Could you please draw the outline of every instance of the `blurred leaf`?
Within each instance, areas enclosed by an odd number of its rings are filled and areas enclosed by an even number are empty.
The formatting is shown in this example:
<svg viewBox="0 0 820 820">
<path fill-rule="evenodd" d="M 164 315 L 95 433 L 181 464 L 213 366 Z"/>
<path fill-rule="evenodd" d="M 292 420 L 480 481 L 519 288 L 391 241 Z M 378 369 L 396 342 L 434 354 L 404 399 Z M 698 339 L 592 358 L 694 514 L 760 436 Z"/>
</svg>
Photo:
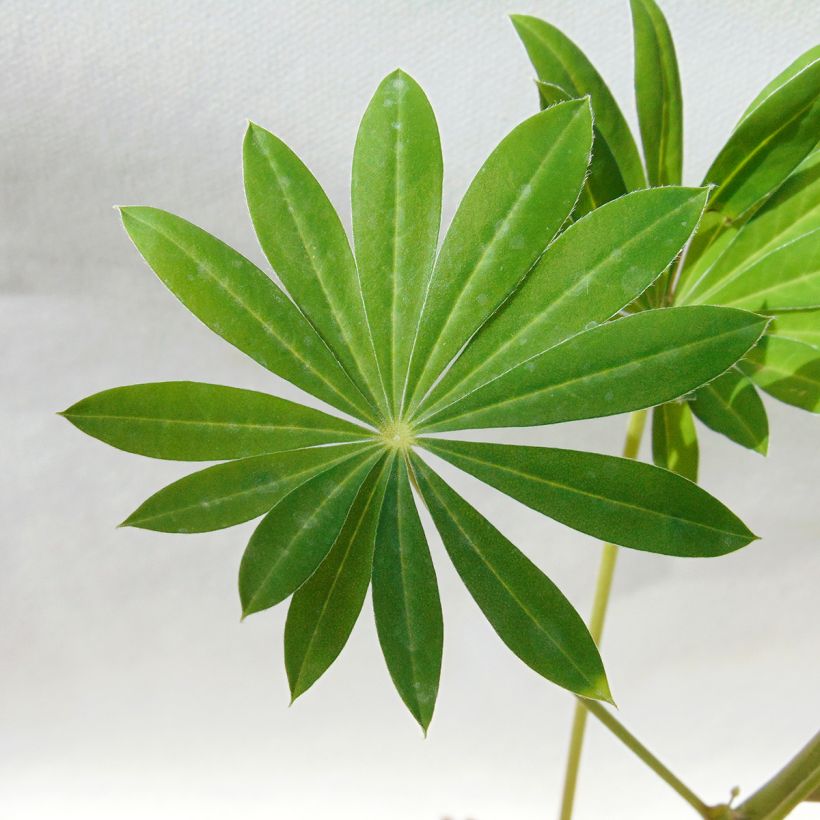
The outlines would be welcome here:
<svg viewBox="0 0 820 820">
<path fill-rule="evenodd" d="M 264 517 L 252 535 L 241 562 L 239 576 L 239 587 L 243 616 L 274 606 L 289 596 L 309 578 L 328 554 L 342 527 L 360 487 L 381 454 L 373 452 L 366 458 L 350 459 L 312 478 L 289 493 Z"/>
<path fill-rule="evenodd" d="M 769 334 L 785 339 L 796 341 L 820 351 L 820 310 L 809 310 L 807 311 L 792 311 L 776 315 L 768 330 Z"/>
<path fill-rule="evenodd" d="M 766 335 L 760 343 L 740 364 L 742 370 L 749 375 L 756 384 L 772 396 L 784 402 L 811 412 L 820 412 L 820 357 L 816 348 L 792 339 Z"/>
<path fill-rule="evenodd" d="M 226 528 L 255 518 L 267 512 L 287 494 L 313 476 L 351 457 L 373 451 L 373 445 L 348 444 L 286 451 L 236 460 L 210 467 L 182 478 L 154 494 L 126 519 L 123 525 L 158 531 L 184 533 L 203 532 Z"/>
<path fill-rule="evenodd" d="M 212 461 L 237 458 L 321 444 L 357 441 L 370 436 L 370 431 L 341 419 L 278 397 L 248 390 L 195 382 L 163 382 L 127 386 L 107 390 L 85 398 L 61 414 L 84 432 L 119 449 L 156 458 L 191 461 Z"/>
<path fill-rule="evenodd" d="M 591 114 L 586 100 L 575 100 L 551 107 L 520 124 L 500 143 L 480 169 L 461 202 L 445 238 L 430 281 L 413 347 L 406 403 L 412 410 L 462 346 L 518 285 L 570 214 L 581 190 L 589 159 L 591 144 Z"/>
<path fill-rule="evenodd" d="M 419 441 L 425 448 L 531 508 L 591 536 L 622 546 L 661 554 L 688 557 L 714 557 L 739 549 L 756 537 L 722 504 L 695 484 L 671 472 L 633 460 L 584 452 L 551 448 L 492 444 L 426 438 Z"/>
<path fill-rule="evenodd" d="M 721 376 L 701 388 L 691 396 L 689 406 L 698 419 L 708 427 L 742 446 L 755 450 L 765 455 L 768 447 L 768 422 L 765 408 L 753 384 L 734 367 Z"/>
<path fill-rule="evenodd" d="M 577 220 L 594 209 L 628 192 L 616 160 L 606 140 L 597 126 L 593 126 L 593 147 L 589 168 L 579 200 L 571 217 Z M 559 86 L 536 80 L 541 107 L 546 108 L 552 105 L 572 99 L 571 95 Z"/>
<path fill-rule="evenodd" d="M 331 352 L 299 311 L 267 275 L 229 246 L 183 219 L 158 209 L 143 207 L 122 208 L 123 223 L 135 245 L 158 276 L 187 308 L 213 331 L 271 371 L 339 409 L 370 421 L 374 420 L 373 410 L 343 370 Z"/>
<path fill-rule="evenodd" d="M 666 20 L 654 0 L 631 0 L 635 57 L 635 93 L 649 185 L 679 184 L 681 180 L 683 159 L 683 104 L 677 60 L 673 40 Z"/>
<path fill-rule="evenodd" d="M 382 82 L 367 109 L 358 132 L 353 163 L 352 194 L 355 245 L 363 292 L 381 374 L 388 394 L 391 411 L 395 413 L 401 405 L 413 340 L 434 261 L 440 221 L 442 177 L 442 161 L 438 130 L 434 114 L 422 89 L 404 72 L 397 70 Z"/>
<path fill-rule="evenodd" d="M 307 318 L 369 401 L 383 412 L 387 410 L 363 307 L 357 270 L 345 231 L 336 212 L 319 183 L 293 151 L 280 139 L 252 122 L 248 127 L 243 146 L 244 181 L 248 206 L 260 244 L 272 266 Z"/>
<path fill-rule="evenodd" d="M 538 18 L 522 15 L 512 15 L 511 19 L 523 43 L 539 79 L 558 86 L 575 98 L 590 95 L 596 124 L 616 159 L 623 179 L 629 191 L 646 187 L 646 179 L 638 150 L 628 125 L 610 90 L 596 69 L 579 47 L 555 27 Z"/>
<path fill-rule="evenodd" d="M 653 460 L 656 465 L 680 475 L 693 482 L 697 481 L 698 473 L 699 451 L 697 436 L 689 405 L 685 402 L 670 402 L 654 408 L 652 419 L 652 446 Z"/>
<path fill-rule="evenodd" d="M 611 415 L 661 404 L 687 394 L 729 368 L 754 345 L 766 327 L 767 320 L 744 311 L 710 306 L 695 306 L 646 311 L 587 330 L 511 369 L 418 425 L 427 432 L 472 428 L 529 426 Z"/>
<path fill-rule="evenodd" d="M 324 673 L 338 656 L 347 641 L 361 610 L 370 580 L 376 531 L 385 490 L 394 458 L 393 454 L 383 456 L 360 488 L 342 528 L 328 555 L 308 581 L 294 593 L 288 612 L 285 628 L 285 661 L 292 699 L 299 697 Z"/>
<path fill-rule="evenodd" d="M 421 492 L 452 562 L 473 598 L 504 643 L 525 663 L 547 679 L 584 697 L 612 701 L 599 653 L 582 619 L 556 586 L 543 573 L 494 527 L 418 458 L 414 457 L 413 462 Z"/>
<path fill-rule="evenodd" d="M 601 207 L 568 228 L 551 244 L 518 290 L 482 328 L 421 406 L 424 414 L 432 414 L 590 326 L 605 322 L 647 288 L 678 254 L 697 223 L 706 200 L 705 190 L 670 187 L 634 192 Z"/>
<path fill-rule="evenodd" d="M 414 717 L 426 732 L 432 718 L 438 689 L 441 665 L 443 633 L 441 608 L 435 572 L 424 532 L 415 506 L 404 458 L 396 458 L 387 487 L 376 537 L 372 583 L 373 606 L 380 643 L 391 676 L 402 699 Z"/>
</svg>

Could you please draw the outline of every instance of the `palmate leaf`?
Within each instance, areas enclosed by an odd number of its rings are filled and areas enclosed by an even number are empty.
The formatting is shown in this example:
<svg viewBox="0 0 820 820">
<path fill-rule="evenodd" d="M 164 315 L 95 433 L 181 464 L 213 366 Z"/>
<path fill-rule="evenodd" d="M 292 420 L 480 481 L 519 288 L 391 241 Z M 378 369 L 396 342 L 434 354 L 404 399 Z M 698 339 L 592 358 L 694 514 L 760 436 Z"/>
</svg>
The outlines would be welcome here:
<svg viewBox="0 0 820 820">
<path fill-rule="evenodd" d="M 540 425 L 623 413 L 660 404 L 686 394 L 727 369 L 757 342 L 766 327 L 767 320 L 744 311 L 710 306 L 693 306 L 641 312 L 585 331 L 515 367 L 456 402 L 420 421 L 420 427 L 428 432 L 472 428 Z"/>
<path fill-rule="evenodd" d="M 351 188 L 353 232 L 367 315 L 391 412 L 395 414 L 401 407 L 412 346 L 435 256 L 440 220 L 443 169 L 438 129 L 432 109 L 422 89 L 405 72 L 395 71 L 382 82 L 365 112 L 356 141 Z"/>
<path fill-rule="evenodd" d="M 680 184 L 683 158 L 683 110 L 681 87 L 674 45 L 666 20 L 654 0 L 631 0 L 635 57 L 635 86 L 638 114 L 648 180 L 650 185 Z"/>
<path fill-rule="evenodd" d="M 195 382 L 166 382 L 135 385 L 110 389 L 81 400 L 61 414 L 84 432 L 122 450 L 156 458 L 189 461 L 213 461 L 239 458 L 323 444 L 360 441 L 372 435 L 367 429 L 311 408 L 275 396 L 248 390 Z"/>
<path fill-rule="evenodd" d="M 646 179 L 638 150 L 628 125 L 611 92 L 599 73 L 579 47 L 555 27 L 538 18 L 522 15 L 512 15 L 511 20 L 526 49 L 538 77 L 541 81 L 558 86 L 574 97 L 590 96 L 596 124 L 608 146 L 608 150 L 616 159 L 623 180 L 629 191 L 645 187 Z"/>
<path fill-rule="evenodd" d="M 582 619 L 556 586 L 505 537 L 418 458 L 414 456 L 413 465 L 421 491 L 450 558 L 475 601 L 505 644 L 524 662 L 544 677 L 584 697 L 611 700 L 609 688 L 598 651 Z"/>
<path fill-rule="evenodd" d="M 430 415 L 588 327 L 608 320 L 649 286 L 675 258 L 694 229 L 707 199 L 705 190 L 669 187 L 632 193 L 599 208 L 564 231 L 539 260 L 521 287 L 482 329 L 434 389 L 420 411 Z"/>
<path fill-rule="evenodd" d="M 737 550 L 756 538 L 745 525 L 723 505 L 695 484 L 671 472 L 634 460 L 577 451 L 540 447 L 489 444 L 429 438 L 419 441 L 428 450 L 528 506 L 558 521 L 602 540 L 639 550 L 684 557 L 713 557 Z"/>
<path fill-rule="evenodd" d="M 292 295 L 298 295 L 298 306 L 319 333 L 368 399 L 386 415 L 388 411 L 365 318 L 357 270 L 344 229 L 336 212 L 318 182 L 297 156 L 280 139 L 254 123 L 248 126 L 243 149 L 244 181 L 249 210 L 260 243 L 273 268 Z"/>
<path fill-rule="evenodd" d="M 589 161 L 592 138 L 591 114 L 587 100 L 573 100 L 547 109 L 525 121 L 504 138 L 479 171 L 462 200 L 444 240 L 432 274 L 414 340 L 409 372 L 407 408 L 412 412 L 431 385 L 464 344 L 519 283 L 569 216 L 578 198 Z"/>
<path fill-rule="evenodd" d="M 699 447 L 691 411 L 687 402 L 669 402 L 654 408 L 652 416 L 652 447 L 653 461 L 657 465 L 684 477 L 695 483 L 698 477 Z"/>
</svg>

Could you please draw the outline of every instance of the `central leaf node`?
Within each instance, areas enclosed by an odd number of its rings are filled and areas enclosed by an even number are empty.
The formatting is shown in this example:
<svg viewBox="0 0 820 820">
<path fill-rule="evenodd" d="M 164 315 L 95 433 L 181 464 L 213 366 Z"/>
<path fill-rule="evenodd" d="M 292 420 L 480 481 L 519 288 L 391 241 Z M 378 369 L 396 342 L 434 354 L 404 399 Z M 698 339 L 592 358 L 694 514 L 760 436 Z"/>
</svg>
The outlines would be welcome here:
<svg viewBox="0 0 820 820">
<path fill-rule="evenodd" d="M 407 422 L 400 420 L 390 420 L 380 431 L 380 435 L 386 446 L 392 449 L 404 451 L 408 451 L 415 441 L 412 428 Z"/>
</svg>

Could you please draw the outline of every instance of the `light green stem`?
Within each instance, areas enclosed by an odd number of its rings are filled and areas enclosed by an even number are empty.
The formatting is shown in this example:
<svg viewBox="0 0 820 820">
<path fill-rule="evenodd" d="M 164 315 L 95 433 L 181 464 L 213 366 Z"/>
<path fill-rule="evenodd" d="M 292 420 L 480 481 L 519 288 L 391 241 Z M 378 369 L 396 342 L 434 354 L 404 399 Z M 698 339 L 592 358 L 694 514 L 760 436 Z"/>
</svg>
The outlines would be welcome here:
<svg viewBox="0 0 820 820">
<path fill-rule="evenodd" d="M 580 702 L 576 704 L 571 732 L 560 815 L 560 820 L 571 820 L 573 809 L 586 725 L 587 711 Z M 606 543 L 603 547 L 599 567 L 595 593 L 589 626 L 590 632 L 596 644 L 600 645 L 613 579 L 618 549 L 614 544 Z M 623 450 L 624 457 L 633 459 L 637 457 L 646 421 L 647 411 L 641 410 L 633 413 L 630 418 Z"/>
<path fill-rule="evenodd" d="M 704 818 L 709 818 L 713 817 L 711 810 L 704 802 L 636 738 L 598 701 L 578 699 L 577 706 L 586 712 L 591 713 L 653 771 L 672 788 Z"/>
</svg>

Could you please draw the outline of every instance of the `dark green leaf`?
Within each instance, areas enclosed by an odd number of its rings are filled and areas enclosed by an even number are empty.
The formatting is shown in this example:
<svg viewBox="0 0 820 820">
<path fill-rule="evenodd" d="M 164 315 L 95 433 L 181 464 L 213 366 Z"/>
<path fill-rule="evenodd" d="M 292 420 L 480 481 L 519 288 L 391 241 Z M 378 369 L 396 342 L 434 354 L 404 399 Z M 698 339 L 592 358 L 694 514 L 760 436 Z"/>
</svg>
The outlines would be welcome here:
<svg viewBox="0 0 820 820">
<path fill-rule="evenodd" d="M 356 267 L 346 234 L 337 213 L 317 180 L 291 149 L 275 136 L 256 124 L 250 123 L 243 145 L 244 182 L 248 206 L 260 244 L 275 271 L 303 312 L 371 403 L 386 411 L 385 398 L 362 303 L 362 294 Z"/>
<path fill-rule="evenodd" d="M 442 160 L 438 130 L 434 114 L 422 89 L 403 71 L 395 71 L 382 82 L 367 109 L 357 136 L 352 179 L 352 213 L 356 252 L 366 307 L 382 377 L 394 412 L 400 407 L 415 333 L 432 269 L 440 224 L 442 175 Z"/>
<path fill-rule="evenodd" d="M 631 0 L 635 56 L 635 82 L 636 100 L 649 185 L 677 184 L 681 183 L 683 150 L 683 105 L 677 60 L 673 41 L 667 22 L 654 0 Z"/>
<path fill-rule="evenodd" d="M 653 406 L 679 398 L 726 371 L 756 343 L 766 326 L 767 320 L 744 311 L 710 306 L 695 306 L 646 311 L 599 326 L 579 334 L 516 367 L 424 421 L 419 428 L 429 431 L 490 427 L 530 426 L 611 415 Z"/>
<path fill-rule="evenodd" d="M 235 388 L 195 382 L 162 382 L 128 386 L 107 390 L 83 399 L 61 414 L 84 432 L 119 449 L 156 458 L 189 461 L 213 461 L 239 458 L 321 444 L 357 441 L 372 435 L 366 429 L 313 409 L 267 394 Z"/>
<path fill-rule="evenodd" d="M 584 697 L 611 701 L 611 696 L 599 653 L 582 619 L 556 586 L 525 556 L 492 525 L 419 459 L 414 457 L 413 464 L 421 491 L 450 558 L 470 593 L 504 643 L 525 663 L 547 679 Z"/>
<path fill-rule="evenodd" d="M 698 390 L 690 399 L 690 408 L 700 421 L 713 430 L 726 436 L 731 440 L 745 447 L 766 454 L 768 445 L 768 422 L 765 408 L 753 384 L 734 367 L 721 376 Z"/>
<path fill-rule="evenodd" d="M 135 245 L 158 276 L 191 312 L 216 333 L 274 373 L 346 412 L 373 421 L 373 410 L 349 378 L 322 340 L 299 311 L 266 274 L 226 244 L 181 218 L 155 208 L 130 207 L 122 209 L 123 223 Z"/>
<path fill-rule="evenodd" d="M 287 494 L 313 476 L 347 459 L 373 451 L 373 445 L 348 444 L 286 451 L 236 460 L 213 466 L 184 477 L 154 494 L 126 519 L 123 525 L 158 531 L 184 533 L 202 532 L 225 528 L 253 519 L 267 512 Z"/>
<path fill-rule="evenodd" d="M 372 577 L 374 613 L 381 647 L 391 676 L 402 699 L 414 717 L 426 732 L 432 718 L 438 689 L 441 665 L 443 633 L 441 608 L 435 572 L 425 536 L 412 494 L 405 461 L 397 457 L 388 483 L 377 533 Z"/>
<path fill-rule="evenodd" d="M 498 307 L 530 269 L 568 217 L 581 190 L 591 148 L 591 116 L 587 100 L 575 100 L 551 107 L 520 124 L 499 144 L 476 175 L 460 205 L 445 238 L 427 292 L 412 355 L 406 406 L 414 407 L 467 340 Z"/>
<path fill-rule="evenodd" d="M 360 613 L 371 577 L 375 537 L 382 503 L 394 456 L 388 454 L 372 470 L 359 491 L 341 530 L 328 555 L 316 571 L 293 596 L 288 612 L 285 629 L 285 660 L 292 700 L 304 693 L 330 666 L 342 650 Z"/>
<path fill-rule="evenodd" d="M 528 506 L 562 523 L 600 539 L 623 546 L 655 553 L 685 557 L 714 557 L 739 549 L 756 537 L 724 505 L 696 485 L 674 473 L 634 460 L 576 451 L 551 448 L 488 444 L 427 438 L 419 442 L 432 452 Z"/>
<path fill-rule="evenodd" d="M 672 402 L 655 407 L 653 411 L 652 436 L 652 448 L 653 460 L 656 465 L 678 474 L 693 482 L 697 482 L 699 455 L 698 441 L 690 408 L 686 402 Z"/>
<path fill-rule="evenodd" d="M 675 258 L 696 225 L 708 195 L 701 189 L 671 187 L 634 192 L 603 206 L 569 227 L 549 247 L 517 291 L 477 334 L 425 401 L 421 409 L 424 414 L 435 412 L 592 325 L 605 322 L 647 288 Z"/>
<path fill-rule="evenodd" d="M 742 370 L 749 375 L 757 385 L 774 397 L 784 402 L 812 412 L 820 412 L 820 358 L 817 348 L 791 339 L 767 335 L 740 365 Z"/>
<path fill-rule="evenodd" d="M 559 86 L 573 97 L 590 96 L 596 124 L 616 159 L 623 179 L 630 191 L 645 187 L 646 179 L 638 150 L 628 125 L 610 90 L 596 69 L 578 46 L 552 25 L 538 18 L 522 15 L 512 15 L 511 19 L 525 47 L 539 80 Z"/>
<path fill-rule="evenodd" d="M 360 487 L 379 456 L 375 453 L 366 459 L 350 459 L 310 479 L 283 498 L 262 520 L 252 535 L 241 562 L 239 576 L 239 587 L 243 616 L 274 606 L 289 596 L 308 579 L 328 554 L 342 527 Z"/>
</svg>

